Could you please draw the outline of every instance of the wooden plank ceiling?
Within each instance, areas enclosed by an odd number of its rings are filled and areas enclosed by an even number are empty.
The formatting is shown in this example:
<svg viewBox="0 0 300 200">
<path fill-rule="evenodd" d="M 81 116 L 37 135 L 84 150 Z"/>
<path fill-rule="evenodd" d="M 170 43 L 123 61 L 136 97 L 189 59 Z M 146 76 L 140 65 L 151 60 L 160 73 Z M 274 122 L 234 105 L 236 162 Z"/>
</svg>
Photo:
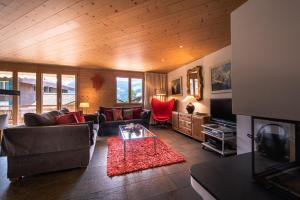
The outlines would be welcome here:
<svg viewBox="0 0 300 200">
<path fill-rule="evenodd" d="M 230 44 L 230 12 L 247 0 L 0 0 L 0 60 L 5 61 L 38 63 L 75 66 L 142 71 L 162 71 L 167 72 L 206 55 Z"/>
</svg>

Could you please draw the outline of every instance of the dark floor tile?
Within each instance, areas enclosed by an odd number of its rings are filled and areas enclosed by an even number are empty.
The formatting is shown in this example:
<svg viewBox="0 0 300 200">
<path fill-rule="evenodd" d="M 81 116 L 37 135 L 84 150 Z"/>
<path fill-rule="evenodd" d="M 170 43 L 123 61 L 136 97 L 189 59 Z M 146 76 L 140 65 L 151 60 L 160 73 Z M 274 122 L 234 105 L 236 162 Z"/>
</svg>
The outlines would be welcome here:
<svg viewBox="0 0 300 200">
<path fill-rule="evenodd" d="M 202 200 L 202 199 L 194 190 L 191 186 L 188 187 L 172 191 L 168 193 L 168 196 L 169 200 L 181 200 L 185 199 L 190 200 Z"/>
<path fill-rule="evenodd" d="M 118 188 L 114 188 L 104 191 L 100 192 L 92 193 L 85 195 L 79 196 L 74 198 L 68 199 L 66 200 L 125 200 L 129 199 L 127 197 L 126 189 L 123 187 L 116 187 Z"/>
<path fill-rule="evenodd" d="M 12 185 L 6 177 L 7 165 L 7 161 L 6 157 L 0 157 L 0 199 L 11 200 L 34 200 L 47 199 L 45 200 L 68 199 L 73 199 L 77 200 L 86 199 L 164 199 L 189 199 L 188 196 L 192 199 L 196 199 L 195 193 L 189 186 L 189 170 L 192 164 L 197 163 L 205 162 L 212 159 L 219 159 L 218 155 L 202 150 L 200 143 L 181 134 L 168 129 L 153 129 L 160 139 L 171 146 L 175 151 L 185 156 L 186 162 L 179 164 L 150 169 L 111 178 L 107 176 L 107 137 L 103 137 L 97 138 L 97 142 L 93 156 L 88 167 L 79 169 L 68 170 L 40 175 L 28 177 Z"/>
<path fill-rule="evenodd" d="M 156 195 L 145 199 L 146 200 L 169 200 L 168 195 L 167 193 L 163 193 L 163 194 Z"/>
<path fill-rule="evenodd" d="M 190 186 L 190 175 L 189 171 L 184 171 L 180 172 L 167 175 L 169 176 L 169 177 L 176 186 L 178 188 L 182 188 Z"/>
<path fill-rule="evenodd" d="M 169 191 L 175 190 L 176 188 L 175 184 L 167 177 L 169 176 L 163 176 L 161 177 L 160 177 L 131 184 L 126 186 L 127 196 L 128 194 L 128 199 L 132 200 L 137 199 L 143 199 L 150 198 L 150 197 L 165 193 Z"/>
</svg>

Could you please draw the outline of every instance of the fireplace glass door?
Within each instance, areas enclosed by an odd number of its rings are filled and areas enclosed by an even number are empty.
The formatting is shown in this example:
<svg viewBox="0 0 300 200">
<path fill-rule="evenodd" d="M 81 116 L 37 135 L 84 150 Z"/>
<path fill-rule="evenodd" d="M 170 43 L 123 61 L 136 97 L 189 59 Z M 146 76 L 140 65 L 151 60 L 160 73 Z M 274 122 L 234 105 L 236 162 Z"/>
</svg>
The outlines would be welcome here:
<svg viewBox="0 0 300 200">
<path fill-rule="evenodd" d="M 296 142 L 297 144 L 296 136 L 297 132 L 296 123 L 293 123 L 255 118 L 253 120 L 253 157 L 253 174 L 255 179 L 267 185 L 282 191 L 293 199 L 300 198 L 300 168 L 297 162 L 297 149 Z"/>
</svg>

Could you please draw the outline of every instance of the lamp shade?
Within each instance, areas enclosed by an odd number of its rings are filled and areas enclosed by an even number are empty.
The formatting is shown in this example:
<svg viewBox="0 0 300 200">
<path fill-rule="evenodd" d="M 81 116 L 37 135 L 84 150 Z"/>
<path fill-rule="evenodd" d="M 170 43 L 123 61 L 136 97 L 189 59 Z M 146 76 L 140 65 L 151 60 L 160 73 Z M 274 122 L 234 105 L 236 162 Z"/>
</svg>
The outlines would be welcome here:
<svg viewBox="0 0 300 200">
<path fill-rule="evenodd" d="M 196 100 L 194 96 L 189 95 L 187 96 L 183 99 L 183 102 L 195 102 L 195 100 Z"/>
<path fill-rule="evenodd" d="M 89 103 L 87 102 L 81 102 L 79 106 L 81 108 L 89 108 Z"/>
<path fill-rule="evenodd" d="M 155 91 L 155 95 L 160 96 L 166 96 L 167 92 L 166 94 L 166 90 L 162 89 L 156 89 Z"/>
</svg>

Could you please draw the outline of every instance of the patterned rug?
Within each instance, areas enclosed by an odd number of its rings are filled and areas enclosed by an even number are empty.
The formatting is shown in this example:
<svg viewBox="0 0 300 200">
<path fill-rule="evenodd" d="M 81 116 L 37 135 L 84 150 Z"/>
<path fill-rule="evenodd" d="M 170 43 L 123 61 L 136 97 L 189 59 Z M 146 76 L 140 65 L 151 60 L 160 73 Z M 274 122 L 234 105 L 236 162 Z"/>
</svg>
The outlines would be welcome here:
<svg viewBox="0 0 300 200">
<path fill-rule="evenodd" d="M 171 147 L 166 144 L 157 138 L 156 141 L 156 155 L 153 146 L 153 139 L 130 140 L 126 142 L 126 160 L 124 157 L 123 140 L 118 137 L 112 137 L 108 139 L 108 154 L 107 173 L 110 177 L 124 174 L 142 170 L 152 168 L 173 164 L 183 162 L 185 161 L 185 158 L 181 155 L 172 150 Z"/>
</svg>

